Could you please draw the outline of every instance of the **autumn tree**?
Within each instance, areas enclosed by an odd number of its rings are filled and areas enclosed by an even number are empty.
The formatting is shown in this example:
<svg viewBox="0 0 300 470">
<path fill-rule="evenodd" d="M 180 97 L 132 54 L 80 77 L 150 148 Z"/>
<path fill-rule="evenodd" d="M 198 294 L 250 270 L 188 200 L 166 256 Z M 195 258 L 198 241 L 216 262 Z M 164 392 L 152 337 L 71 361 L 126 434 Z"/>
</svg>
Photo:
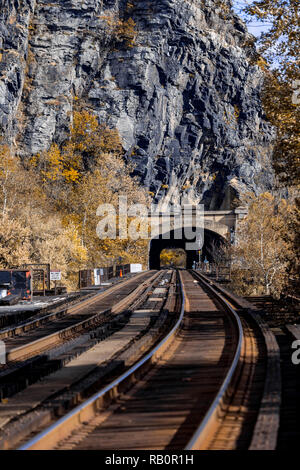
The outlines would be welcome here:
<svg viewBox="0 0 300 470">
<path fill-rule="evenodd" d="M 97 221 L 96 212 L 99 205 L 108 203 L 114 205 L 117 214 L 118 210 L 119 195 L 126 195 L 129 205 L 136 203 L 149 204 L 149 199 L 144 189 L 139 186 L 137 179 L 131 176 L 132 167 L 124 162 L 122 155 L 122 148 L 120 138 L 116 129 L 110 129 L 106 126 L 99 124 L 96 116 L 86 111 L 74 113 L 70 131 L 70 136 L 60 149 L 55 143 L 48 150 L 35 158 L 37 173 L 41 178 L 41 184 L 53 208 L 61 214 L 65 228 L 70 224 L 76 225 L 82 246 L 88 251 L 87 264 L 91 267 L 97 264 L 108 264 L 112 258 L 121 256 L 126 261 L 145 260 L 145 254 L 147 250 L 147 243 L 143 240 L 134 241 L 129 239 L 123 240 L 99 239 L 96 232 Z"/>
<path fill-rule="evenodd" d="M 3 215 L 14 212 L 17 213 L 20 209 L 20 205 L 25 204 L 23 203 L 26 196 L 29 203 L 34 192 L 34 183 L 31 178 L 32 174 L 27 171 L 26 170 L 18 157 L 14 155 L 8 146 L 0 142 L 0 210 Z"/>
<path fill-rule="evenodd" d="M 32 160 L 32 162 L 41 178 L 41 184 L 51 200 L 61 208 L 74 188 L 78 185 L 86 173 L 92 170 L 105 152 L 114 155 L 120 155 L 122 150 L 119 134 L 116 129 L 109 129 L 107 126 L 99 124 L 96 116 L 86 111 L 79 112 L 75 110 L 72 120 L 69 137 L 61 148 L 55 143 L 52 144 L 49 150 L 35 156 Z"/>
<path fill-rule="evenodd" d="M 49 263 L 53 269 L 61 270 L 64 283 L 69 289 L 74 290 L 77 288 L 78 278 L 78 270 L 85 267 L 88 257 L 86 248 L 82 246 L 80 237 L 77 227 L 70 223 L 65 227 L 59 214 L 54 214 L 50 217 L 42 219 L 34 217 L 28 221 L 28 228 L 32 234 L 31 241 L 31 260 L 38 263 L 42 262 Z"/>
<path fill-rule="evenodd" d="M 160 255 L 160 264 L 162 267 L 166 266 L 170 266 L 170 265 L 178 267 L 186 267 L 186 254 L 184 250 L 182 249 L 176 249 L 169 248 L 162 250 L 162 251 Z"/>
<path fill-rule="evenodd" d="M 135 45 L 135 41 L 137 34 L 135 27 L 136 29 L 136 24 L 132 18 L 130 18 L 127 20 L 119 21 L 117 28 L 117 37 L 124 41 L 128 47 L 132 47 Z"/>
<path fill-rule="evenodd" d="M 0 269 L 4 269 L 18 267 L 30 261 L 31 248 L 30 237 L 30 230 L 19 221 L 10 217 L 8 214 L 0 215 Z"/>
<path fill-rule="evenodd" d="M 290 246 L 287 271 L 289 281 L 285 291 L 293 296 L 295 292 L 300 292 L 300 200 L 297 196 L 297 190 L 291 191 L 290 189 L 290 195 L 288 200 L 282 199 L 279 207 L 281 215 L 284 221 L 284 226 L 285 228 L 282 235 L 285 242 Z"/>
<path fill-rule="evenodd" d="M 284 200 L 278 200 L 268 192 L 256 197 L 252 195 L 248 196 L 248 215 L 240 221 L 237 229 L 235 245 L 230 248 L 233 282 L 236 289 L 240 294 L 272 294 L 277 297 L 284 291 L 288 281 L 289 261 L 293 256 L 292 245 L 289 235 L 288 220 L 295 207 Z"/>
<path fill-rule="evenodd" d="M 64 284 L 70 289 L 76 289 L 79 269 L 110 264 L 121 255 L 124 262 L 141 262 L 146 265 L 147 249 L 147 240 L 115 239 L 99 239 L 96 230 L 98 220 L 96 213 L 99 206 L 106 203 L 112 204 L 118 213 L 119 195 L 127 196 L 128 205 L 138 203 L 148 205 L 149 201 L 147 193 L 131 175 L 132 167 L 125 162 L 122 156 L 122 147 L 119 135 L 116 129 L 110 129 L 104 124 L 99 124 L 96 116 L 86 111 L 74 112 L 70 128 L 70 134 L 62 146 L 53 143 L 48 150 L 23 161 L 13 154 L 8 146 L 0 144 L 0 267 L 17 267 L 29 262 L 50 263 L 52 267 L 62 271 Z"/>
<path fill-rule="evenodd" d="M 288 185 L 299 185 L 300 177 L 300 139 L 299 132 L 300 110 L 300 80 L 299 67 L 300 45 L 299 10 L 299 0 L 257 0 L 248 4 L 245 10 L 248 16 L 262 22 L 267 22 L 271 25 L 269 30 L 261 35 L 258 41 L 258 51 L 265 60 L 260 59 L 259 63 L 265 72 L 265 87 L 263 95 L 264 108 L 268 119 L 277 128 L 277 137 L 273 155 L 274 167 L 282 182 Z"/>
<path fill-rule="evenodd" d="M 86 173 L 76 190 L 77 196 L 74 201 L 73 212 L 80 224 L 82 232 L 82 240 L 88 248 L 90 255 L 90 259 L 95 263 L 100 254 L 105 255 L 106 259 L 110 259 L 121 256 L 125 262 L 132 262 L 138 259 L 145 261 L 145 255 L 147 252 L 147 242 L 144 240 L 131 240 L 129 236 L 125 239 L 99 239 L 96 230 L 98 220 L 96 217 L 97 208 L 102 204 L 112 204 L 115 210 L 117 221 L 117 225 L 119 221 L 118 216 L 119 196 L 126 196 L 128 206 L 139 203 L 149 206 L 149 199 L 144 189 L 140 187 L 138 181 L 130 175 L 130 168 L 121 157 L 110 154 L 103 154 L 92 171 Z M 128 217 L 127 229 L 132 218 Z"/>
<path fill-rule="evenodd" d="M 137 34 L 136 28 L 136 24 L 132 18 L 127 19 L 127 20 L 119 18 L 113 15 L 100 16 L 105 22 L 107 31 L 110 36 L 114 41 L 124 43 L 128 47 L 132 47 L 135 45 L 135 41 Z"/>
</svg>

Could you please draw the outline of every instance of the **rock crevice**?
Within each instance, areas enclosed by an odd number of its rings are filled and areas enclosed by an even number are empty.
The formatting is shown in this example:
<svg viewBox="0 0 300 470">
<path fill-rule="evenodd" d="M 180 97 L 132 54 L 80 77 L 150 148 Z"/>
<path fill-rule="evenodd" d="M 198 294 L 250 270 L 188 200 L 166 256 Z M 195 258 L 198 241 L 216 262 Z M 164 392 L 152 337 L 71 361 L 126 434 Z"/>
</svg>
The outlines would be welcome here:
<svg viewBox="0 0 300 470">
<path fill-rule="evenodd" d="M 135 172 L 158 201 L 171 193 L 176 203 L 185 195 L 193 202 L 203 202 L 207 209 L 226 209 L 233 206 L 242 192 L 268 190 L 272 185 L 270 154 L 274 134 L 264 117 L 260 96 L 263 77 L 261 70 L 250 61 L 254 51 L 250 36 L 241 20 L 233 14 L 229 1 L 171 0 L 100 0 L 16 1 L 2 0 L 0 18 L 0 131 L 11 144 L 15 144 L 23 158 L 48 148 L 53 140 L 60 144 L 66 139 L 73 110 L 80 105 L 96 114 L 100 121 L 118 129 L 121 136 L 126 159 L 135 165 Z M 135 22 L 136 37 L 132 43 L 117 35 L 113 23 L 117 18 L 125 22 L 130 18 Z"/>
</svg>

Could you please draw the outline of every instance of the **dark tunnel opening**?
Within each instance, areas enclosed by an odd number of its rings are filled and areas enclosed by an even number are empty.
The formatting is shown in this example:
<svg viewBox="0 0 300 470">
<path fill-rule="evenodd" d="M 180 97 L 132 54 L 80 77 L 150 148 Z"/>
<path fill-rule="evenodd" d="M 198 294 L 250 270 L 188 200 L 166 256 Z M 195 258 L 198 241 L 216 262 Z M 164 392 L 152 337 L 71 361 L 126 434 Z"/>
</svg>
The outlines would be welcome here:
<svg viewBox="0 0 300 470">
<path fill-rule="evenodd" d="M 185 249 L 187 243 L 195 242 L 195 240 L 187 240 L 184 235 L 184 230 L 181 238 L 179 239 L 178 233 L 173 230 L 169 232 L 158 236 L 150 241 L 149 252 L 149 269 L 153 269 L 157 270 L 161 268 L 160 263 L 160 256 L 163 249 L 183 249 L 186 253 L 186 269 L 193 269 L 193 263 L 199 261 L 199 253 L 198 249 L 190 250 Z M 205 229 L 204 232 L 204 239 L 200 254 L 200 259 L 202 262 L 206 258 L 210 263 L 214 262 L 214 251 L 225 242 L 224 238 L 215 232 Z"/>
</svg>

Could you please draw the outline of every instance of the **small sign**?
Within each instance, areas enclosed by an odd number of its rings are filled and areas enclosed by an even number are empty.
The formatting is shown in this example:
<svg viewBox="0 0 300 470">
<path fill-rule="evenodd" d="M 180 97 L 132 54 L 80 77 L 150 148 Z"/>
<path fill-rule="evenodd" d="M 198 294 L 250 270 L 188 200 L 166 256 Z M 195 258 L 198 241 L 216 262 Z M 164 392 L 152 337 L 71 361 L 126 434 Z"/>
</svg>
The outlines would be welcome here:
<svg viewBox="0 0 300 470">
<path fill-rule="evenodd" d="M 98 284 L 99 286 L 101 281 L 100 276 L 100 269 L 98 268 L 96 269 L 94 269 L 94 283 L 97 287 Z"/>
<path fill-rule="evenodd" d="M 142 264 L 130 264 L 130 271 L 131 273 L 135 273 L 142 272 Z"/>
<path fill-rule="evenodd" d="M 57 281 L 61 280 L 61 271 L 50 271 L 50 280 L 53 281 Z"/>
</svg>

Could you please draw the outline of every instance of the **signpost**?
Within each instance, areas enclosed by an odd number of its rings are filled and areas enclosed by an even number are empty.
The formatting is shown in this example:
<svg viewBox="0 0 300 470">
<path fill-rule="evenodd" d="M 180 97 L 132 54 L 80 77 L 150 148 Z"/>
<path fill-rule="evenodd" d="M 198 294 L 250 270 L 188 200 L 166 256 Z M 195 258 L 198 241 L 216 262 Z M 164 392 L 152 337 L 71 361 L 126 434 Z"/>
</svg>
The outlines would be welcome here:
<svg viewBox="0 0 300 470">
<path fill-rule="evenodd" d="M 61 279 L 61 271 L 50 271 L 50 281 L 54 281 L 55 285 L 55 296 L 56 294 L 56 287 L 57 281 L 60 281 Z"/>
</svg>

